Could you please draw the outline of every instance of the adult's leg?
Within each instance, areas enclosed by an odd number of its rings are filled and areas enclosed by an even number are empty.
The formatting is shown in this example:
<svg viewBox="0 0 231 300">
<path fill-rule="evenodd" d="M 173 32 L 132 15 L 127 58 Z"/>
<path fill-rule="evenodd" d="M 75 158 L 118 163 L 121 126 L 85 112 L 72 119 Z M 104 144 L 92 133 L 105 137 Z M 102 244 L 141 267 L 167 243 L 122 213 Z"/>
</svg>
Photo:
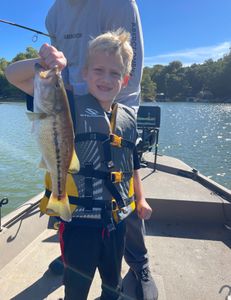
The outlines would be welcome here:
<svg viewBox="0 0 231 300">
<path fill-rule="evenodd" d="M 137 298 L 140 300 L 154 300 L 158 299 L 158 291 L 155 283 L 152 277 L 149 267 L 149 262 L 147 249 L 145 245 L 144 235 L 145 231 L 144 222 L 140 219 L 135 210 L 126 220 L 126 234 L 125 251 L 124 256 L 127 263 L 130 267 L 130 271 L 134 277 L 137 283 Z"/>
<path fill-rule="evenodd" d="M 101 252 L 99 266 L 98 266 L 100 274 L 102 281 L 102 292 L 100 300 L 115 300 L 119 298 L 121 291 L 121 268 L 123 253 L 124 253 L 125 233 L 126 227 L 124 222 L 122 222 L 116 226 L 116 230 L 110 232 L 108 236 L 107 233 L 102 242 L 102 250 Z"/>
<path fill-rule="evenodd" d="M 64 229 L 63 236 L 64 245 L 63 249 L 64 259 L 65 265 L 64 272 L 65 300 L 86 300 L 95 272 L 97 265 L 99 257 L 99 235 L 96 228 L 80 227 L 81 226 L 72 227 L 66 226 L 69 228 Z"/>
</svg>

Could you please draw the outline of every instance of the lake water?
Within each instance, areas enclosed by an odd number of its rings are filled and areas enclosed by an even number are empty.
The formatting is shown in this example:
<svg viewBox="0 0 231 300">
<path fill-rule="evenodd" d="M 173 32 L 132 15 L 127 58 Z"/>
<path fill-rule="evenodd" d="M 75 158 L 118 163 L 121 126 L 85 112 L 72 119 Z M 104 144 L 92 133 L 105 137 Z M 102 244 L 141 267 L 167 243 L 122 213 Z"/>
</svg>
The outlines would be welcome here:
<svg viewBox="0 0 231 300">
<path fill-rule="evenodd" d="M 231 189 L 231 104 L 177 103 L 157 103 L 161 108 L 161 121 L 159 141 L 159 153 L 179 158 L 192 167 L 197 169 L 203 174 L 208 176 L 219 183 Z M 43 189 L 43 176 L 44 172 L 38 168 L 40 157 L 35 140 L 31 131 L 31 124 L 26 115 L 25 103 L 0 103 L 0 200 L 6 195 L 9 199 L 9 203 L 7 207 L 3 207 L 2 212 L 5 215 L 38 193 Z"/>
</svg>

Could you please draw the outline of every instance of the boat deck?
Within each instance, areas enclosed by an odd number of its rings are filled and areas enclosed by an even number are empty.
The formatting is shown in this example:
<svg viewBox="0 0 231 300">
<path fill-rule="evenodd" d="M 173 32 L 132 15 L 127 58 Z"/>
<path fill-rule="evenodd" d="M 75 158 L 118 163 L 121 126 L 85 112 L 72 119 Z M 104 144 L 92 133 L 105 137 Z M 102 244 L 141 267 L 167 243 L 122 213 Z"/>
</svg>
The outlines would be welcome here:
<svg viewBox="0 0 231 300">
<path fill-rule="evenodd" d="M 208 179 L 209 184 L 215 187 L 214 192 L 189 177 L 194 175 L 190 167 L 176 159 L 168 157 L 158 157 L 158 164 L 156 173 L 151 168 L 153 158 L 149 153 L 146 157 L 149 163 L 147 168 L 142 169 L 142 177 L 146 196 L 154 211 L 151 220 L 146 223 L 146 244 L 149 254 L 152 273 L 159 291 L 159 300 L 224 300 L 231 296 L 231 271 L 230 267 L 231 257 L 231 232 L 228 228 L 231 220 L 231 192 Z M 46 270 L 50 262 L 60 254 L 56 231 L 46 227 L 47 217 L 38 216 L 38 211 L 36 207 L 33 212 L 23 216 L 9 225 L 8 221 L 13 216 L 8 216 L 2 220 L 6 225 L 0 236 L 1 257 L 0 268 L 0 299 L 6 300 L 11 299 L 23 300 L 58 299 L 63 297 L 64 290 L 61 276 L 54 276 Z M 96 274 L 87 300 L 93 300 L 100 296 L 100 275 Z M 128 296 L 123 299 L 135 300 L 134 289 L 131 278 L 125 277 L 125 290 Z M 31 242 L 26 243 L 23 239 L 23 234 L 28 231 L 33 232 L 33 225 L 38 232 L 36 239 L 31 238 Z M 128 267 L 124 261 L 122 276 L 126 275 Z M 42 229 L 37 229 L 36 225 L 38 221 L 43 224 Z M 222 189 L 225 194 L 219 194 Z"/>
</svg>

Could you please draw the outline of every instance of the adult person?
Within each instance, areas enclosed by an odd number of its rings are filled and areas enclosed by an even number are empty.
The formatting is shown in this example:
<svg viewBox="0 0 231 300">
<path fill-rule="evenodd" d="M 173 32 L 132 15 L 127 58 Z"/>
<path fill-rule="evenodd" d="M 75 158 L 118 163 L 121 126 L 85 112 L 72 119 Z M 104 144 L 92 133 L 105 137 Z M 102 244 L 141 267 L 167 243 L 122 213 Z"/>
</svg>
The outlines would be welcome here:
<svg viewBox="0 0 231 300">
<path fill-rule="evenodd" d="M 68 67 L 63 75 L 64 79 L 73 87 L 75 95 L 87 94 L 87 85 L 82 75 L 81 71 L 84 65 L 89 40 L 105 32 L 115 30 L 121 27 L 131 34 L 131 43 L 134 51 L 134 55 L 129 83 L 126 89 L 117 96 L 116 100 L 121 103 L 125 102 L 127 106 L 138 107 L 140 100 L 140 83 L 142 75 L 143 61 L 143 38 L 139 14 L 135 0 L 97 0 L 93 1 L 89 0 L 56 0 L 54 4 L 48 12 L 46 19 L 46 26 L 48 31 L 51 36 L 51 42 L 58 50 L 62 51 L 67 59 Z"/>
<path fill-rule="evenodd" d="M 122 103 L 137 110 L 140 102 L 140 95 L 141 91 L 140 84 L 142 76 L 143 60 L 143 37 L 139 11 L 135 0 L 56 0 L 48 12 L 46 19 L 46 26 L 51 38 L 52 45 L 64 53 L 68 64 L 63 73 L 63 77 L 66 84 L 72 87 L 75 95 L 83 95 L 87 93 L 88 88 L 81 71 L 84 65 L 89 40 L 105 32 L 122 28 L 129 32 L 131 36 L 131 43 L 134 55 L 132 65 L 132 69 L 127 87 L 123 89 L 117 96 L 115 101 Z M 137 291 L 139 299 L 152 300 L 157 299 L 158 295 L 157 289 L 150 272 L 149 266 L 148 255 L 144 240 L 144 224 L 138 217 L 136 212 L 126 219 L 127 231 L 126 236 L 125 259 L 130 267 L 130 271 L 135 277 L 137 281 Z M 50 264 L 51 269 L 57 265 L 55 261 Z"/>
</svg>

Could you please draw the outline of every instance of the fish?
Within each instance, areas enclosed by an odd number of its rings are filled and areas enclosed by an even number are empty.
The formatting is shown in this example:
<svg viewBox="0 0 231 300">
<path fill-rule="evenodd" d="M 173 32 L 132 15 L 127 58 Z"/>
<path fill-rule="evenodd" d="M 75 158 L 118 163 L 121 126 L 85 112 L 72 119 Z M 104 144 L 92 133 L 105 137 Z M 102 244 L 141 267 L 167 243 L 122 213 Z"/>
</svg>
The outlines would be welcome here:
<svg viewBox="0 0 231 300">
<path fill-rule="evenodd" d="M 69 200 L 66 190 L 67 173 L 77 173 L 80 167 L 78 158 L 74 146 L 74 135 L 73 124 L 68 100 L 61 74 L 57 67 L 45 70 L 40 64 L 36 63 L 35 65 L 34 88 L 34 112 L 28 113 L 29 119 L 33 121 L 33 129 L 42 157 L 39 166 L 46 169 L 50 173 L 52 184 L 52 191 L 46 209 L 46 214 L 56 214 L 63 220 L 69 222 L 71 221 L 72 217 Z"/>
</svg>

